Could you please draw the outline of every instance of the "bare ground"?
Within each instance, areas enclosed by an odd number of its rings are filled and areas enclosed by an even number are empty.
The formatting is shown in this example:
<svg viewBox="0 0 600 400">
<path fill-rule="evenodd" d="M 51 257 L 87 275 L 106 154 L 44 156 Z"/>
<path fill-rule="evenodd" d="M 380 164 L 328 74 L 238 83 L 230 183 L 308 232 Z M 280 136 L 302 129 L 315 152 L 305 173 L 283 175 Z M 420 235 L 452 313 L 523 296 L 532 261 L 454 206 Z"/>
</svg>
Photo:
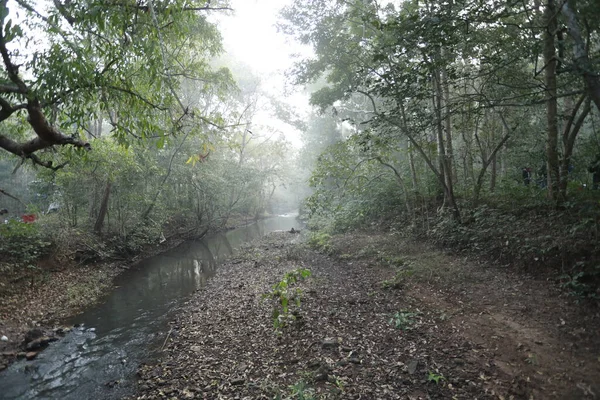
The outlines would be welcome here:
<svg viewBox="0 0 600 400">
<path fill-rule="evenodd" d="M 242 255 L 221 266 L 216 276 L 184 306 L 172 322 L 172 330 L 166 339 L 162 357 L 154 364 L 141 366 L 138 399 L 187 398 L 210 399 L 311 398 L 356 399 L 600 399 L 600 363 L 599 310 L 593 306 L 580 306 L 557 290 L 554 283 L 475 263 L 449 255 L 422 244 L 388 234 L 353 234 L 335 237 L 327 256 L 296 242 L 300 236 L 277 232 L 242 250 Z M 271 317 L 273 302 L 262 297 L 288 272 L 298 268 L 309 268 L 313 276 L 297 285 L 303 290 L 298 318 L 278 333 L 274 331 Z"/>
</svg>

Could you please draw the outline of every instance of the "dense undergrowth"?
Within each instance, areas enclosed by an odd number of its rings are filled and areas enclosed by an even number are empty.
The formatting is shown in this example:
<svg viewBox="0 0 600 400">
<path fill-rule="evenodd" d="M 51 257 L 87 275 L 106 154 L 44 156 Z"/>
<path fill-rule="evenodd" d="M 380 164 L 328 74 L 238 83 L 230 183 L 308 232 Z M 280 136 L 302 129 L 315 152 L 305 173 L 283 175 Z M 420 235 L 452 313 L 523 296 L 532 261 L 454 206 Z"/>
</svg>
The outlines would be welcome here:
<svg viewBox="0 0 600 400">
<path fill-rule="evenodd" d="M 84 269 L 93 264 L 105 262 L 125 262 L 154 248 L 159 244 L 168 240 L 180 240 L 198 238 L 204 235 L 210 230 L 219 228 L 197 225 L 195 220 L 173 217 L 161 223 L 151 220 L 130 227 L 124 235 L 113 232 L 100 235 L 93 233 L 90 227 L 83 225 L 75 227 L 71 226 L 58 214 L 38 214 L 36 222 L 27 222 L 11 219 L 4 224 L 0 224 L 0 255 L 0 296 L 18 292 L 24 286 L 34 286 L 38 283 L 46 280 L 51 273 L 71 267 Z M 233 225 L 243 217 L 233 215 L 231 219 Z"/>
</svg>

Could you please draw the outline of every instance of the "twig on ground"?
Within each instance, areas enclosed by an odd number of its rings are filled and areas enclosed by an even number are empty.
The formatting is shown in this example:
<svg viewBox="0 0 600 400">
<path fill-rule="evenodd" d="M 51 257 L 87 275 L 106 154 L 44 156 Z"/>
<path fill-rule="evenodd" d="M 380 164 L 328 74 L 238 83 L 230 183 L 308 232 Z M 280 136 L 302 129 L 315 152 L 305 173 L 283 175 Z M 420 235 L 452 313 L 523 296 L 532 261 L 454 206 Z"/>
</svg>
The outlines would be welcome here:
<svg viewBox="0 0 600 400">
<path fill-rule="evenodd" d="M 166 346 L 168 340 L 173 329 L 172 326 L 168 333 L 162 346 L 160 351 L 162 352 L 163 351 L 165 346 Z"/>
</svg>

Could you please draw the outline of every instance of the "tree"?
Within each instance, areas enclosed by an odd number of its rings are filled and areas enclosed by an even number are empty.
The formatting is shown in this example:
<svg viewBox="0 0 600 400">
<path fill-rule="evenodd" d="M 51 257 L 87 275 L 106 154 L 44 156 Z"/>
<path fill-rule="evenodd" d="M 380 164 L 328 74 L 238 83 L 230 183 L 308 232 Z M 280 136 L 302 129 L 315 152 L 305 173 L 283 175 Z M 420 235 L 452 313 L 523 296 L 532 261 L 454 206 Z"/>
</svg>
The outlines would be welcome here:
<svg viewBox="0 0 600 400">
<path fill-rule="evenodd" d="M 437 2 L 406 1 L 398 6 L 391 2 L 321 0 L 316 10 L 304 0 L 297 0 L 284 14 L 283 31 L 314 47 L 315 56 L 300 61 L 294 72 L 300 84 L 325 78 L 328 85 L 313 93 L 311 101 L 322 108 L 331 107 L 341 115 L 359 94 L 369 99 L 369 114 L 356 123 L 363 128 L 370 128 L 370 146 L 376 136 L 387 147 L 402 149 L 406 140 L 435 177 L 443 197 L 443 205 L 452 210 L 456 220 L 461 220 L 456 191 L 457 184 L 456 155 L 462 151 L 466 156 L 464 169 L 472 182 L 474 204 L 478 202 L 485 179 L 490 179 L 490 191 L 495 189 L 498 172 L 498 158 L 517 133 L 525 134 L 527 125 L 536 126 L 539 121 L 518 116 L 537 116 L 546 105 L 546 148 L 544 157 L 550 197 L 557 203 L 566 198 L 569 165 L 577 135 L 584 125 L 589 109 L 585 94 L 591 98 L 595 79 L 593 38 L 597 36 L 598 28 L 592 21 L 568 23 L 569 27 L 585 26 L 588 39 L 583 51 L 565 37 L 563 21 L 559 18 L 563 2 L 548 1 L 543 7 L 537 2 L 512 2 L 509 8 L 504 2 L 471 3 L 463 1 Z M 393 166 L 397 153 L 380 147 L 381 154 L 392 158 L 383 161 Z M 590 2 L 578 4 L 581 9 L 599 11 Z M 573 10 L 573 3 L 568 3 L 562 14 Z M 414 160 L 409 161 L 408 168 L 415 172 Z M 417 175 L 413 172 L 413 186 L 417 188 Z M 479 150 L 481 157 L 472 157 L 475 149 Z M 571 29 L 571 37 L 578 37 L 576 30 Z M 559 129 L 564 133 L 559 141 Z"/>
<path fill-rule="evenodd" d="M 69 146 L 76 149 L 90 150 L 91 146 L 83 133 L 92 118 L 110 114 L 119 117 L 112 119 L 113 134 L 122 144 L 132 139 L 177 134 L 184 119 L 196 119 L 208 124 L 216 122 L 202 116 L 201 112 L 183 103 L 177 92 L 183 77 L 210 80 L 216 76 L 208 67 L 206 59 L 220 51 L 220 39 L 217 29 L 205 16 L 206 12 L 229 9 L 224 2 L 150 0 L 144 3 L 129 1 L 67 1 L 53 0 L 51 4 L 21 0 L 14 0 L 9 11 L 8 0 L 1 0 L 0 5 L 0 53 L 3 67 L 0 73 L 0 121 L 3 127 L 10 118 L 30 127 L 19 137 L 3 131 L 0 135 L 0 148 L 17 156 L 48 168 L 60 168 L 63 164 L 57 164 L 39 152 L 56 146 Z"/>
</svg>

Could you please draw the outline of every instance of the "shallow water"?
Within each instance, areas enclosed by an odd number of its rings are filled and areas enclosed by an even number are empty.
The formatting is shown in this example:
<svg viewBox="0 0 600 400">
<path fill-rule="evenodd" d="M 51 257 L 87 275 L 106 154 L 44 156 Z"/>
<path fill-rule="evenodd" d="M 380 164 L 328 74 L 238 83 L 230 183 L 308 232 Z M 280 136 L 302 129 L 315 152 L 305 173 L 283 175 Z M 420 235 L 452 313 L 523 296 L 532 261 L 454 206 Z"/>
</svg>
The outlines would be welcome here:
<svg viewBox="0 0 600 400">
<path fill-rule="evenodd" d="M 215 274 L 218 264 L 242 244 L 276 230 L 288 230 L 299 225 L 293 213 L 268 219 L 251 225 L 208 237 L 200 241 L 187 242 L 163 254 L 147 259 L 119 276 L 116 281 L 117 287 L 99 304 L 90 308 L 69 323 L 82 325 L 68 334 L 60 341 L 53 343 L 32 361 L 20 361 L 13 364 L 0 375 L 0 399 L 115 399 L 134 392 L 135 374 L 140 363 L 155 358 L 169 330 L 170 313 L 200 288 Z"/>
</svg>

